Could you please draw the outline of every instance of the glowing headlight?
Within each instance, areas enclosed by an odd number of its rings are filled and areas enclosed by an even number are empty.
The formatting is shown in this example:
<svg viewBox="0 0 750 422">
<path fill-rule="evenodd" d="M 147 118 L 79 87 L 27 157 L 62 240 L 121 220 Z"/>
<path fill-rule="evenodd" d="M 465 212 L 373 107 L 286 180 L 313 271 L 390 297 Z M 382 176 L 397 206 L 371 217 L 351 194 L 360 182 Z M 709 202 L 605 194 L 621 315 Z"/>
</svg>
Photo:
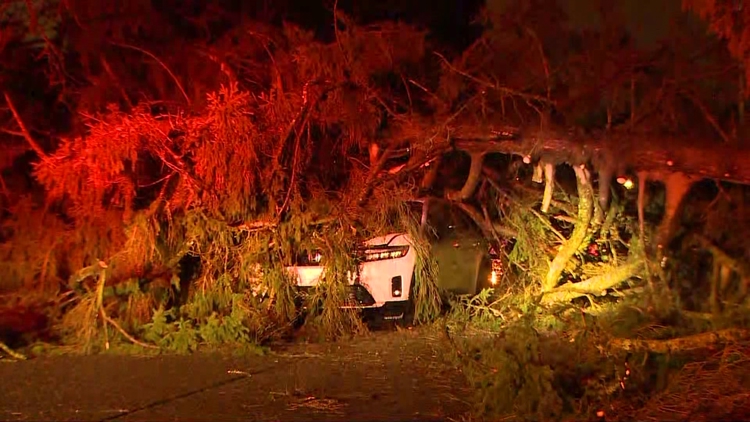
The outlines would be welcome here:
<svg viewBox="0 0 750 422">
<path fill-rule="evenodd" d="M 408 252 L 410 246 L 406 245 L 400 246 L 390 247 L 380 250 L 369 250 L 364 253 L 364 260 L 367 262 L 383 260 L 403 258 Z"/>
</svg>

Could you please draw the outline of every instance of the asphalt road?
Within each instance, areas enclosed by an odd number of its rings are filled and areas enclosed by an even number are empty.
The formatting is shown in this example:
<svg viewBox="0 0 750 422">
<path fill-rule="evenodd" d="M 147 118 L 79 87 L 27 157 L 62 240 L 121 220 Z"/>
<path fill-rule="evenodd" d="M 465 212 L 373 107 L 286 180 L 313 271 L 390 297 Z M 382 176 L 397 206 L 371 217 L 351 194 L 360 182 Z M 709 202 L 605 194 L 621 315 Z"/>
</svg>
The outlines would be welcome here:
<svg viewBox="0 0 750 422">
<path fill-rule="evenodd" d="M 457 419 L 469 410 L 468 393 L 462 377 L 440 357 L 441 349 L 418 333 L 383 333 L 348 343 L 316 345 L 295 345 L 288 349 L 263 356 L 248 355 L 238 356 L 225 352 L 144 357 L 110 354 L 49 356 L 21 362 L 0 360 L 0 420 L 109 421 L 216 421 L 392 421 Z"/>
</svg>

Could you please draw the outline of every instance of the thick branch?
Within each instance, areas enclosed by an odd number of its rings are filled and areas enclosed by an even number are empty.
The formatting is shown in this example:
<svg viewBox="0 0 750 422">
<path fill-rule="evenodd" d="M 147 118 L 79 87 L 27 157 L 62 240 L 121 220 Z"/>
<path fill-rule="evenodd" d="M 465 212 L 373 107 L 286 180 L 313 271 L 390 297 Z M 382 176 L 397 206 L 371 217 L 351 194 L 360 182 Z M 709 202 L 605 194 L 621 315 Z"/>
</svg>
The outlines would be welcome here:
<svg viewBox="0 0 750 422">
<path fill-rule="evenodd" d="M 637 350 L 646 350 L 658 353 L 682 352 L 691 350 L 702 349 L 717 343 L 726 342 L 736 342 L 745 340 L 750 338 L 750 331 L 742 329 L 725 329 L 718 331 L 701 333 L 685 337 L 662 340 L 634 339 L 614 339 L 610 341 L 609 345 L 613 347 L 628 351 Z"/>
<path fill-rule="evenodd" d="M 544 283 L 543 290 L 550 291 L 555 288 L 568 262 L 574 255 L 586 237 L 592 215 L 593 207 L 593 194 L 590 182 L 590 177 L 587 170 L 581 166 L 573 166 L 577 177 L 578 205 L 578 220 L 571 236 L 565 244 L 561 248 L 551 264 Z"/>
<path fill-rule="evenodd" d="M 639 275 L 643 268 L 643 261 L 637 261 L 620 266 L 604 274 L 590 278 L 584 281 L 577 283 L 571 283 L 560 286 L 546 293 L 541 302 L 547 304 L 555 303 L 566 302 L 585 295 L 603 296 L 607 290 L 615 287 L 631 278 Z"/>
<path fill-rule="evenodd" d="M 449 199 L 463 201 L 469 199 L 474 193 L 479 182 L 480 182 L 482 174 L 482 169 L 484 158 L 484 153 L 471 153 L 471 163 L 468 177 L 462 189 L 458 192 L 453 192 L 448 195 Z"/>
</svg>

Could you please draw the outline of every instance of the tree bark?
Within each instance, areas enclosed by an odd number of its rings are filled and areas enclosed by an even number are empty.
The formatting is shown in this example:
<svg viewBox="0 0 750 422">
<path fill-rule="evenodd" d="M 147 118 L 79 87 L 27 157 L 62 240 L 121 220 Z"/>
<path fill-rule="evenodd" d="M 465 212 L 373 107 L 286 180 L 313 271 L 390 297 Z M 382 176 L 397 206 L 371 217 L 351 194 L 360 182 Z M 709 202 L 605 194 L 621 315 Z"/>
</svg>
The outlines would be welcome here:
<svg viewBox="0 0 750 422">
<path fill-rule="evenodd" d="M 457 192 L 450 192 L 447 197 L 452 200 L 464 201 L 470 198 L 474 193 L 482 177 L 482 171 L 485 153 L 472 152 L 474 153 L 470 153 L 471 161 L 469 174 L 461 190 Z"/>
<path fill-rule="evenodd" d="M 469 125 L 450 128 L 454 148 L 469 152 L 504 153 L 525 156 L 541 156 L 554 157 L 557 163 L 583 164 L 608 154 L 624 163 L 633 170 L 659 170 L 671 172 L 681 172 L 689 176 L 719 180 L 742 184 L 750 184 L 750 148 L 724 144 L 710 140 L 681 137 L 640 134 L 614 134 L 607 137 L 578 137 L 561 131 L 545 130 L 525 130 L 501 127 Z M 498 132 L 506 133 L 513 130 L 518 135 L 513 139 L 498 139 Z"/>
<path fill-rule="evenodd" d="M 644 266 L 643 261 L 636 261 L 618 267 L 602 275 L 593 277 L 582 282 L 566 284 L 551 290 L 545 293 L 541 303 L 548 304 L 566 302 L 579 297 L 587 295 L 603 296 L 609 288 L 613 288 L 633 277 L 639 275 Z"/>
<path fill-rule="evenodd" d="M 577 180 L 577 189 L 579 198 L 578 209 L 578 220 L 570 237 L 564 244 L 550 265 L 543 287 L 543 291 L 547 292 L 553 290 L 558 283 L 561 275 L 565 268 L 568 262 L 574 255 L 586 237 L 592 216 L 593 208 L 593 193 L 590 182 L 590 177 L 587 171 L 580 166 L 574 166 Z"/>
</svg>

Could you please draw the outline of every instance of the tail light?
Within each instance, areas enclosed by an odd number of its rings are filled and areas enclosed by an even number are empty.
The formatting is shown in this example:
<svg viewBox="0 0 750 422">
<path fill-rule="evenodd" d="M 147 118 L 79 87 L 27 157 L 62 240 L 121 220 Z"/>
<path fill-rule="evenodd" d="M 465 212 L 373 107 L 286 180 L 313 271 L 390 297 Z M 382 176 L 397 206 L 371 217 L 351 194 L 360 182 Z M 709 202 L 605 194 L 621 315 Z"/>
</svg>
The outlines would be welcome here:
<svg viewBox="0 0 750 422">
<path fill-rule="evenodd" d="M 409 249 L 409 245 L 403 245 L 399 246 L 392 246 L 380 248 L 372 249 L 365 250 L 363 256 L 364 261 L 368 262 L 401 258 L 407 255 Z"/>
</svg>

